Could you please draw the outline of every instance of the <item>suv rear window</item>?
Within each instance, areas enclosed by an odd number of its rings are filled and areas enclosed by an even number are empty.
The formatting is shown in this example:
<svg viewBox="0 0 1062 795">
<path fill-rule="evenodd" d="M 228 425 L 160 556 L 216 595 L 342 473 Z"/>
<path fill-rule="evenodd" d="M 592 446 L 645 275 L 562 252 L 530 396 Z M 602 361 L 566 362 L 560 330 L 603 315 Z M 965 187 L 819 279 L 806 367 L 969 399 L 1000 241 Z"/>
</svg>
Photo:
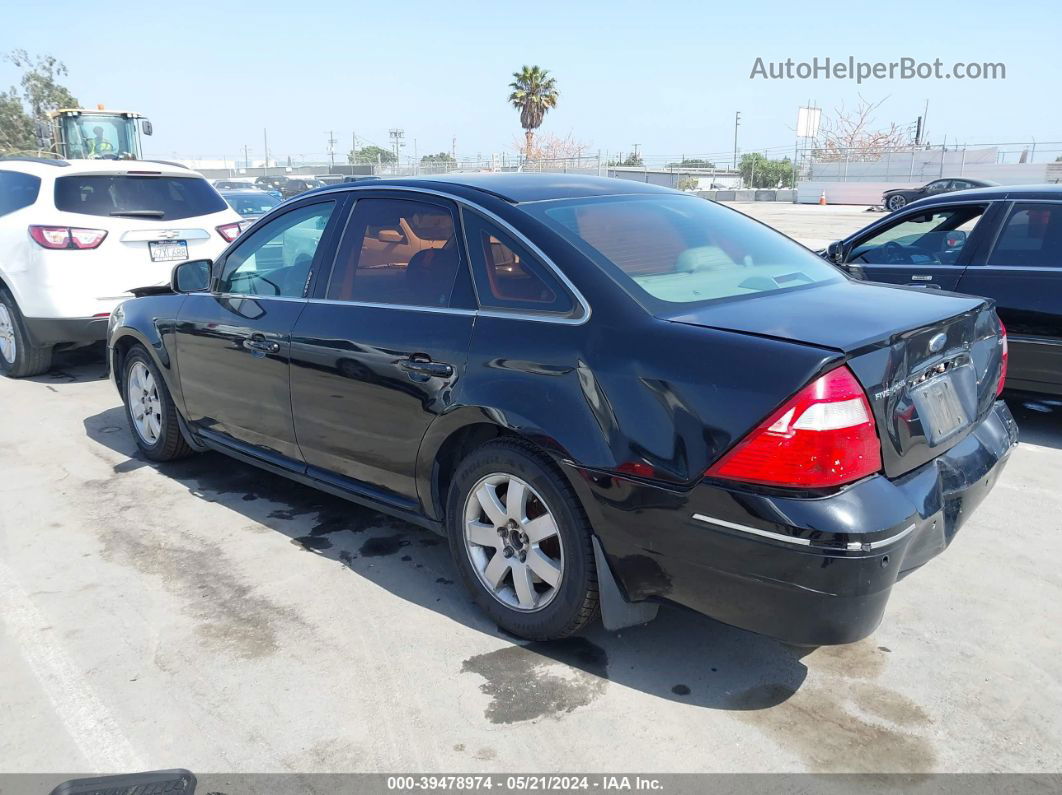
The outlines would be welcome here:
<svg viewBox="0 0 1062 795">
<path fill-rule="evenodd" d="M 530 210 L 597 262 L 652 312 L 669 303 L 690 303 L 755 295 L 837 281 L 843 278 L 833 266 L 792 240 L 742 214 L 696 197 L 664 195 L 656 197 L 584 199 L 544 203 Z"/>
<path fill-rule="evenodd" d="M 96 216 L 136 217 L 154 220 L 175 220 L 215 213 L 228 208 L 224 200 L 203 178 L 178 176 L 80 174 L 56 178 L 55 203 L 58 210 Z"/>
</svg>

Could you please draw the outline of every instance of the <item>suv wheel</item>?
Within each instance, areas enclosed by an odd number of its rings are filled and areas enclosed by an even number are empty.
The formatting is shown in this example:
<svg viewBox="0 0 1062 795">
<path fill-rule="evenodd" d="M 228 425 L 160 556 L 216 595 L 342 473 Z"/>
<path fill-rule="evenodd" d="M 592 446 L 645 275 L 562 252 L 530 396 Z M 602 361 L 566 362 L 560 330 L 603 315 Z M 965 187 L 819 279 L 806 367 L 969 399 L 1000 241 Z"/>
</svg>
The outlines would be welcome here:
<svg viewBox="0 0 1062 795">
<path fill-rule="evenodd" d="M 188 456 L 193 452 L 182 436 L 175 407 L 164 382 L 150 356 L 144 348 L 136 346 L 126 355 L 123 365 L 122 394 L 128 420 L 136 445 L 149 460 L 160 462 L 170 461 Z"/>
<path fill-rule="evenodd" d="M 503 629 L 518 636 L 534 640 L 560 639 L 579 631 L 595 617 L 598 604 L 597 578 L 593 557 L 590 525 L 577 498 L 547 457 L 528 444 L 515 440 L 498 440 L 478 448 L 462 461 L 452 481 L 447 501 L 447 525 L 452 555 L 461 577 L 481 608 Z"/>
<path fill-rule="evenodd" d="M 52 355 L 52 346 L 31 346 L 29 340 L 21 313 L 12 295 L 6 289 L 0 288 L 0 373 L 10 378 L 19 378 L 37 375 L 47 372 L 51 365 Z"/>
<path fill-rule="evenodd" d="M 889 198 L 887 204 L 888 209 L 895 212 L 902 209 L 907 203 L 907 199 L 901 195 L 895 195 L 890 197 Z"/>
</svg>

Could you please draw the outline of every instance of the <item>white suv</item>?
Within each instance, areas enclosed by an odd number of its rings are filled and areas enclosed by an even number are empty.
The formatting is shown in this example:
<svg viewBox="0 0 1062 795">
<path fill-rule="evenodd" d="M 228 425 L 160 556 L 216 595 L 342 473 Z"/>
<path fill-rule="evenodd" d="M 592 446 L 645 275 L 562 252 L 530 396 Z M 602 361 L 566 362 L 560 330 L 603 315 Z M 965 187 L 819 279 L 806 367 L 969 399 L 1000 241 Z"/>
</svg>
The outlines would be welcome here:
<svg viewBox="0 0 1062 795">
<path fill-rule="evenodd" d="M 181 166 L 148 161 L 10 159 L 0 159 L 0 374 L 19 378 L 47 371 L 55 346 L 78 346 L 105 339 L 108 317 L 117 304 L 129 297 L 131 288 L 167 283 L 174 263 L 187 259 L 214 259 L 246 224 L 202 176 Z"/>
</svg>

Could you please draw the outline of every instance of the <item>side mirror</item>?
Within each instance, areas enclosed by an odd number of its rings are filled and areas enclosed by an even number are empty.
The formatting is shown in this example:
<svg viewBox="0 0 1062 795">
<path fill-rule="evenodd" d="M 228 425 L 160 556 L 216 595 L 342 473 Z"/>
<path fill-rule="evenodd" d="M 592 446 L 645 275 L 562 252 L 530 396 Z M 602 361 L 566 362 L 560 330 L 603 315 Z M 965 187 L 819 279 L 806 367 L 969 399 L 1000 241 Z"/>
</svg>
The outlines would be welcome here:
<svg viewBox="0 0 1062 795">
<path fill-rule="evenodd" d="M 392 243 L 399 243 L 403 242 L 403 235 L 398 230 L 392 229 L 381 229 L 377 235 L 377 239 L 379 242 Z"/>
<path fill-rule="evenodd" d="M 153 133 L 153 126 L 150 120 L 144 118 L 141 123 L 141 127 L 142 133 L 146 136 L 151 136 Z"/>
<path fill-rule="evenodd" d="M 843 263 L 845 256 L 844 246 L 842 241 L 833 241 L 827 246 L 826 255 L 828 259 L 838 265 L 844 264 Z"/>
<path fill-rule="evenodd" d="M 208 259 L 192 260 L 179 263 L 173 268 L 171 275 L 171 288 L 174 293 L 188 293 L 203 292 L 209 289 L 211 277 L 212 261 Z"/>
</svg>

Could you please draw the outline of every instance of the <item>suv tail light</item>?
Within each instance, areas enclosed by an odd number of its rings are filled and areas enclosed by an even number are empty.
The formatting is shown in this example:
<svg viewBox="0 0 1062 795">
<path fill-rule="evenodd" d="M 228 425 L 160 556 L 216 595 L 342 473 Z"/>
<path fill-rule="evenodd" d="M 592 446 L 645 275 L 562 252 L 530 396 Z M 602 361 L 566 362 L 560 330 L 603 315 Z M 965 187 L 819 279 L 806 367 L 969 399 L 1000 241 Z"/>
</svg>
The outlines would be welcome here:
<svg viewBox="0 0 1062 795">
<path fill-rule="evenodd" d="M 1001 344 L 1002 348 L 1001 365 L 999 379 L 997 385 L 997 397 L 1003 393 L 1008 367 L 1009 347 L 1007 333 L 1004 324 L 1000 321 Z"/>
<path fill-rule="evenodd" d="M 83 228 L 77 228 L 54 226 L 31 225 L 28 229 L 31 238 L 41 246 L 48 249 L 77 249 L 84 250 L 97 248 L 107 236 L 107 230 Z"/>
<path fill-rule="evenodd" d="M 805 387 L 770 416 L 726 454 L 705 473 L 709 476 L 781 487 L 810 488 L 834 487 L 857 480 L 880 470 L 882 466 L 880 445 L 872 412 L 864 391 L 847 366 L 842 366 L 825 374 Z"/>
<path fill-rule="evenodd" d="M 245 221 L 226 224 L 216 227 L 216 230 L 226 242 L 232 242 L 244 231 L 252 225 L 251 222 Z"/>
</svg>

